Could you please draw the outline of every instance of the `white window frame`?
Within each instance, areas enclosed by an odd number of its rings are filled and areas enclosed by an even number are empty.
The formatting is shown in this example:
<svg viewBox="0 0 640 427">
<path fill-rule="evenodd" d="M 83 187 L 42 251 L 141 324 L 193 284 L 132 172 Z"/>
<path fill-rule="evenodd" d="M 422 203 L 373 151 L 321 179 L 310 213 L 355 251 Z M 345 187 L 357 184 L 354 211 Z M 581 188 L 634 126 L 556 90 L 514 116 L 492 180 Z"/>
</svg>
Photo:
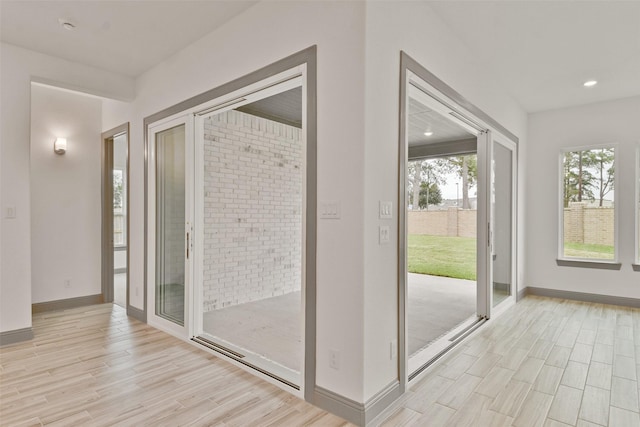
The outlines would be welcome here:
<svg viewBox="0 0 640 427">
<path fill-rule="evenodd" d="M 614 150 L 614 165 L 619 168 L 619 145 L 616 143 L 603 143 L 590 145 L 569 147 L 561 149 L 558 157 L 558 174 L 557 178 L 558 190 L 558 261 L 564 261 L 587 267 L 591 266 L 595 267 L 599 264 L 603 265 L 612 264 L 616 265 L 619 264 L 619 194 L 614 194 L 614 199 L 613 203 L 614 211 L 614 255 L 613 259 L 596 258 L 586 258 L 568 257 L 564 255 L 564 187 L 563 183 L 564 179 L 564 155 L 569 152 L 595 150 L 599 149 L 610 148 Z M 614 192 L 619 190 L 619 171 L 614 171 Z"/>
</svg>

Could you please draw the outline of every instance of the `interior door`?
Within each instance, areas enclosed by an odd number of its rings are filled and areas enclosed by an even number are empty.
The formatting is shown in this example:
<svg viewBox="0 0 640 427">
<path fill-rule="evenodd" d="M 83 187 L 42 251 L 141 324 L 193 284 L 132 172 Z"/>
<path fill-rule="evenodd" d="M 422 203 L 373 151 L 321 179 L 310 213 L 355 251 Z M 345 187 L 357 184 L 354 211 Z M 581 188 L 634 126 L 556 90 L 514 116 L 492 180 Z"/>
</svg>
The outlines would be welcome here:
<svg viewBox="0 0 640 427">
<path fill-rule="evenodd" d="M 186 116 L 149 127 L 148 139 L 149 168 L 148 173 L 148 243 L 147 294 L 148 322 L 152 325 L 180 337 L 188 337 L 190 324 L 189 311 L 191 293 L 193 238 L 191 212 L 192 164 L 192 144 L 189 143 L 191 130 Z"/>
</svg>

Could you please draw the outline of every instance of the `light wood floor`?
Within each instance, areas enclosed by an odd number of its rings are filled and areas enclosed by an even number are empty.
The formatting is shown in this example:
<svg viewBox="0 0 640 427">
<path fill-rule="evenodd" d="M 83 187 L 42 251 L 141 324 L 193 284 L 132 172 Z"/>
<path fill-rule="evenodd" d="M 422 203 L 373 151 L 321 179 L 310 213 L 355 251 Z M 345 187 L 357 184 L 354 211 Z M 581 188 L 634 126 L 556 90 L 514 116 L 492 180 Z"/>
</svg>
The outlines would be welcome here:
<svg viewBox="0 0 640 427">
<path fill-rule="evenodd" d="M 241 426 L 255 425 L 294 426 L 302 425 L 331 426 L 347 425 L 343 420 L 314 407 L 208 353 L 134 320 L 127 319 L 120 307 L 109 304 L 59 312 L 44 313 L 34 316 L 35 339 L 30 342 L 3 347 L 0 352 L 0 426 L 34 425 L 208 425 Z M 534 297 L 528 297 L 498 318 L 491 321 L 476 334 L 441 360 L 382 416 L 384 426 L 546 426 L 640 426 L 638 380 L 640 368 L 640 310 L 627 308 Z"/>
<path fill-rule="evenodd" d="M 640 309 L 535 297 L 529 296 L 496 319 L 491 321 L 468 341 L 452 351 L 385 413 L 384 426 L 538 426 L 552 427 L 575 426 L 612 426 L 640 427 L 638 380 L 640 369 Z"/>
<path fill-rule="evenodd" d="M 123 309 L 117 305 L 106 304 L 84 308 L 34 315 L 33 324 L 35 337 L 32 341 L 3 347 L 0 351 L 0 426 L 61 425 L 103 426 L 112 425 L 135 426 L 149 425 L 156 426 L 217 425 L 228 426 L 285 426 L 289 425 L 342 426 L 347 424 L 344 420 L 325 412 L 202 350 L 137 321 L 127 318 Z"/>
</svg>

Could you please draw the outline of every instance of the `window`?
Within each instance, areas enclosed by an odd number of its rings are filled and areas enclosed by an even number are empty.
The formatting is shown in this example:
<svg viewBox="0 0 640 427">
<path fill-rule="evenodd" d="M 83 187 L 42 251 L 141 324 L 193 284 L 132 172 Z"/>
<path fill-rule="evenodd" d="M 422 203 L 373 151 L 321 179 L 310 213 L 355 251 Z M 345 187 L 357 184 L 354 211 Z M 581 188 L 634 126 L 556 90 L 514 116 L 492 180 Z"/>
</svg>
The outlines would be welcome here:
<svg viewBox="0 0 640 427">
<path fill-rule="evenodd" d="M 614 261 L 616 257 L 616 214 L 615 191 L 615 149 L 612 145 L 603 147 L 579 149 L 563 152 L 561 158 L 561 215 L 560 258 L 590 261 Z"/>
</svg>

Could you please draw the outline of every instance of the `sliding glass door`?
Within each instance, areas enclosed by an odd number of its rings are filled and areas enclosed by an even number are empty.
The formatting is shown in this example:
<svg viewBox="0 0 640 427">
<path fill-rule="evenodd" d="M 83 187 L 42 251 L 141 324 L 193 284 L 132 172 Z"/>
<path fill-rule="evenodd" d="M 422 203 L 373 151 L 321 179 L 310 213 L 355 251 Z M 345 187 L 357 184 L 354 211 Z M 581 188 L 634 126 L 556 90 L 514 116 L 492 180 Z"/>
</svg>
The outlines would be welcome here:
<svg viewBox="0 0 640 427">
<path fill-rule="evenodd" d="M 198 243 L 199 272 L 197 299 L 198 316 L 194 341 L 263 372 L 295 388 L 300 388 L 303 369 L 304 281 L 306 150 L 303 114 L 303 78 L 299 75 L 225 103 L 223 107 L 210 109 L 196 114 L 197 154 L 196 168 Z"/>
<path fill-rule="evenodd" d="M 315 47 L 188 100 L 146 119 L 146 228 L 145 308 L 148 324 L 200 345 L 239 366 L 258 372 L 269 381 L 295 389 L 308 398 L 315 392 L 315 316 L 305 316 L 308 311 L 315 312 L 316 205 L 316 124 Z"/>
<path fill-rule="evenodd" d="M 304 355 L 307 211 L 307 157 L 304 79 L 304 67 L 297 67 L 260 83 L 149 126 L 147 146 L 148 157 L 147 302 L 149 323 L 176 335 L 193 341 L 295 388 L 301 390 L 304 367 Z"/>
<path fill-rule="evenodd" d="M 484 171 L 480 164 L 478 143 L 486 134 L 481 130 L 448 113 L 452 111 L 417 85 L 410 85 L 407 89 L 406 142 L 407 146 L 406 217 L 406 321 L 408 368 L 411 379 L 460 337 L 478 325 L 486 316 L 488 296 L 485 277 L 478 277 L 479 267 L 483 254 L 482 240 L 478 235 L 478 218 L 482 204 L 480 199 L 485 183 L 481 178 Z"/>
<path fill-rule="evenodd" d="M 515 267 L 515 232 L 516 144 L 452 101 L 417 75 L 408 71 L 405 92 L 403 134 L 402 185 L 404 229 L 400 241 L 400 278 L 405 336 L 406 374 L 409 380 L 416 377 L 435 360 L 454 346 L 477 328 L 497 310 L 514 301 Z"/>
</svg>

